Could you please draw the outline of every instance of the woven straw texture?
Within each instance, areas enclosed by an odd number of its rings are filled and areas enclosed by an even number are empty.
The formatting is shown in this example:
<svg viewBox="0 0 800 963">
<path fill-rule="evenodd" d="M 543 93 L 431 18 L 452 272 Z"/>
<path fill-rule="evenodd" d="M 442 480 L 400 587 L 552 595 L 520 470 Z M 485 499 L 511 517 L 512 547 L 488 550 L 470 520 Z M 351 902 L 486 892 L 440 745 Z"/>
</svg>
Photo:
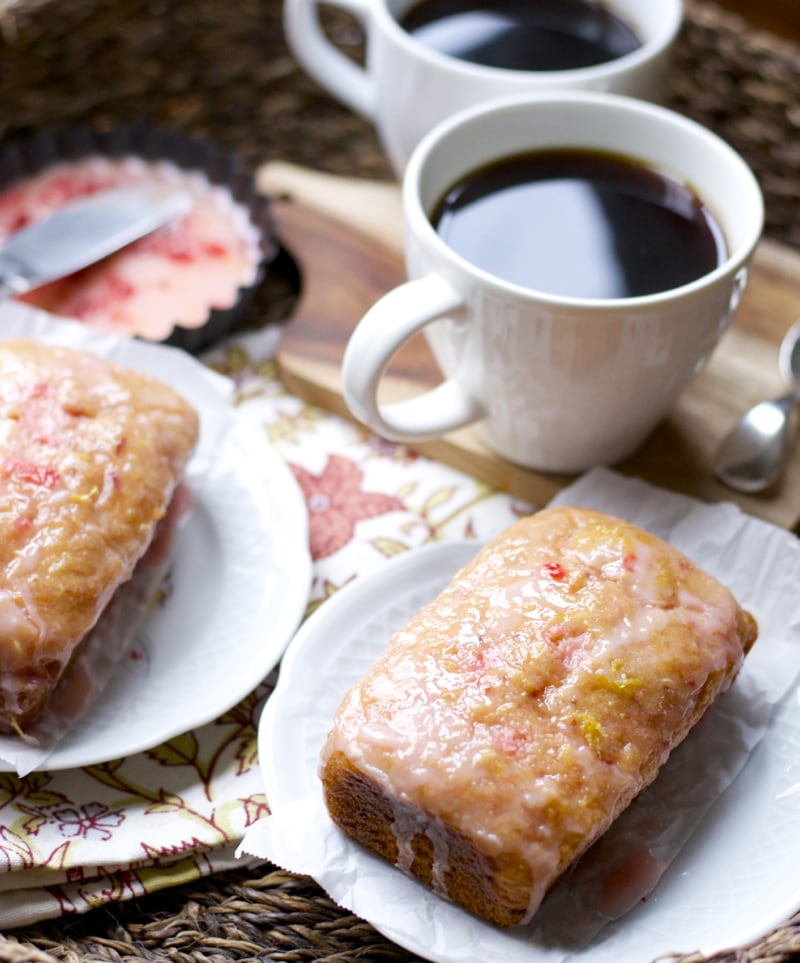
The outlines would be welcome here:
<svg viewBox="0 0 800 963">
<path fill-rule="evenodd" d="M 134 121 L 177 128 L 197 136 L 208 136 L 254 165 L 277 158 L 348 176 L 387 178 L 392 174 L 369 125 L 335 103 L 299 71 L 284 46 L 279 0 L 12 0 L 0 3 L 0 138 L 87 122 L 104 128 Z M 416 958 L 389 943 L 368 925 L 335 907 L 313 882 L 265 867 L 231 872 L 136 901 L 101 908 L 83 917 L 42 924 L 0 937 L 0 961 L 110 961 L 169 960 L 179 963 L 222 963 L 226 961 L 410 961 Z M 680 40 L 670 94 L 671 105 L 721 134 L 743 154 L 761 180 L 767 207 L 766 234 L 775 240 L 800 247 L 800 48 L 767 33 L 752 30 L 740 19 L 709 2 L 686 0 L 686 24 Z M 800 913 L 758 943 L 715 956 L 718 961 L 777 963 L 800 953 Z M 359 38 L 351 23 L 334 19 L 331 25 L 339 40 L 358 49 Z M 260 318 L 266 307 L 257 298 L 250 310 Z M 679 963 L 701 963 L 703 956 L 683 956 Z"/>
</svg>

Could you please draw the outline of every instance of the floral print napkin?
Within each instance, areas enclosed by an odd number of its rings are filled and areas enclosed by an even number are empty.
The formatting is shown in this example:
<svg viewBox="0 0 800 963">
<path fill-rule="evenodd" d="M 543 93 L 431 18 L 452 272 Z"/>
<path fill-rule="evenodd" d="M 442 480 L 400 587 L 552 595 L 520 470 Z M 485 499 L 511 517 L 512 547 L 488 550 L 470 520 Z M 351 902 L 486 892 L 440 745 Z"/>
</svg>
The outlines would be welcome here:
<svg viewBox="0 0 800 963">
<path fill-rule="evenodd" d="M 107 902 L 125 900 L 242 864 L 233 854 L 248 827 L 269 811 L 257 763 L 257 728 L 260 710 L 274 683 L 274 673 L 249 696 L 213 722 L 132 757 L 62 772 L 35 772 L 23 778 L 0 772 L 0 929 L 87 910 Z M 314 573 L 308 608 L 309 613 L 346 584 L 395 555 L 436 540 L 491 537 L 530 508 L 449 467 L 383 441 L 358 426 L 285 392 L 273 357 L 281 329 L 275 327 L 228 341 L 204 360 L 235 382 L 237 416 L 256 420 L 291 469 L 307 502 Z"/>
</svg>

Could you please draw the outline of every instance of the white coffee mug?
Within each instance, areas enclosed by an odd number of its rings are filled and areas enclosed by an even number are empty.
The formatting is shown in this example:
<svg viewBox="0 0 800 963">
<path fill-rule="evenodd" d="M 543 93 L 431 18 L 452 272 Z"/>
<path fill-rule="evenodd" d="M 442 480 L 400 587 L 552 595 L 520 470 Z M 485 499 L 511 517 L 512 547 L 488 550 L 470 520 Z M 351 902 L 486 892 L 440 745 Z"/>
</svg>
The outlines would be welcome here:
<svg viewBox="0 0 800 963">
<path fill-rule="evenodd" d="M 325 5 L 342 8 L 362 24 L 366 39 L 365 68 L 358 65 L 334 45 L 320 27 L 318 8 L 323 0 L 286 0 L 284 8 L 285 33 L 292 52 L 307 73 L 347 106 L 373 123 L 397 175 L 401 175 L 411 152 L 422 136 L 444 117 L 494 97 L 561 89 L 583 89 L 616 92 L 655 101 L 662 99 L 671 50 L 682 21 L 682 0 L 608 0 L 610 7 L 632 26 L 643 43 L 638 49 L 607 63 L 582 68 L 553 71 L 527 71 L 484 66 L 442 54 L 415 39 L 399 25 L 398 19 L 412 4 L 412 0 L 324 0 Z"/>
<path fill-rule="evenodd" d="M 409 443 L 431 439 L 475 421 L 488 446 L 515 463 L 546 471 L 573 472 L 617 461 L 632 453 L 670 410 L 683 388 L 703 367 L 731 320 L 746 285 L 749 262 L 763 228 L 763 199 L 750 168 L 730 146 L 702 126 L 664 108 L 630 98 L 596 93 L 564 93 L 502 100 L 484 104 L 444 121 L 426 136 L 412 155 L 402 184 L 408 282 L 389 292 L 361 318 L 346 348 L 342 374 L 346 402 L 357 417 L 387 439 Z M 727 259 L 704 276 L 671 290 L 643 296 L 597 299 L 557 296 L 501 280 L 455 253 L 432 226 L 430 215 L 438 200 L 454 183 L 481 166 L 507 156 L 551 148 L 583 149 L 624 154 L 692 186 L 719 224 L 727 242 Z M 394 405 L 379 402 L 378 391 L 385 367 L 406 341 L 423 329 L 445 380 L 433 390 Z"/>
</svg>

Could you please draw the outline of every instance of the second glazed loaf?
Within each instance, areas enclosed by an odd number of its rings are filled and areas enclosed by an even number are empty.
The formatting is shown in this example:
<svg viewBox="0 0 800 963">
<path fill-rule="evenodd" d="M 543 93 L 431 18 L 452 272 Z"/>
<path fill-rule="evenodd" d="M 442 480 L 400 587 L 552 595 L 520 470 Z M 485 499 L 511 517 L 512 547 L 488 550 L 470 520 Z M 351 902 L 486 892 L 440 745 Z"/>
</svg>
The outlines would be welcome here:
<svg viewBox="0 0 800 963">
<path fill-rule="evenodd" d="M 22 339 L 0 341 L 0 660 L 0 731 L 23 733 L 34 723 L 87 633 L 93 627 L 119 586 L 127 580 L 152 541 L 191 455 L 198 436 L 198 414 L 176 391 L 158 380 L 87 353 Z"/>
</svg>

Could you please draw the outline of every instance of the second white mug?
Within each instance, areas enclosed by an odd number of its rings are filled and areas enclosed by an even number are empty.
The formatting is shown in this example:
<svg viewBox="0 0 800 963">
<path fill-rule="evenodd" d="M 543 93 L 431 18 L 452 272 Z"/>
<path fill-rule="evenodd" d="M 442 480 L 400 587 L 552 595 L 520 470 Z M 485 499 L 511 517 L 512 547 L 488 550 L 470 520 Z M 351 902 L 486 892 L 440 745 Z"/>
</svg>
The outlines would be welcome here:
<svg viewBox="0 0 800 963">
<path fill-rule="evenodd" d="M 415 37 L 401 26 L 400 19 L 413 5 L 413 0 L 324 0 L 324 5 L 338 7 L 358 19 L 366 37 L 366 61 L 362 68 L 332 43 L 318 21 L 322 0 L 285 0 L 284 23 L 288 45 L 303 68 L 340 101 L 373 123 L 397 175 L 401 175 L 412 150 L 426 132 L 446 116 L 494 97 L 561 90 L 591 90 L 615 92 L 654 101 L 662 100 L 671 49 L 682 22 L 682 0 L 608 0 L 607 7 L 629 25 L 641 41 L 639 48 L 603 63 L 571 69 L 524 70 L 487 66 L 439 52 Z M 486 4 L 486 14 L 493 13 L 497 4 Z"/>
</svg>

